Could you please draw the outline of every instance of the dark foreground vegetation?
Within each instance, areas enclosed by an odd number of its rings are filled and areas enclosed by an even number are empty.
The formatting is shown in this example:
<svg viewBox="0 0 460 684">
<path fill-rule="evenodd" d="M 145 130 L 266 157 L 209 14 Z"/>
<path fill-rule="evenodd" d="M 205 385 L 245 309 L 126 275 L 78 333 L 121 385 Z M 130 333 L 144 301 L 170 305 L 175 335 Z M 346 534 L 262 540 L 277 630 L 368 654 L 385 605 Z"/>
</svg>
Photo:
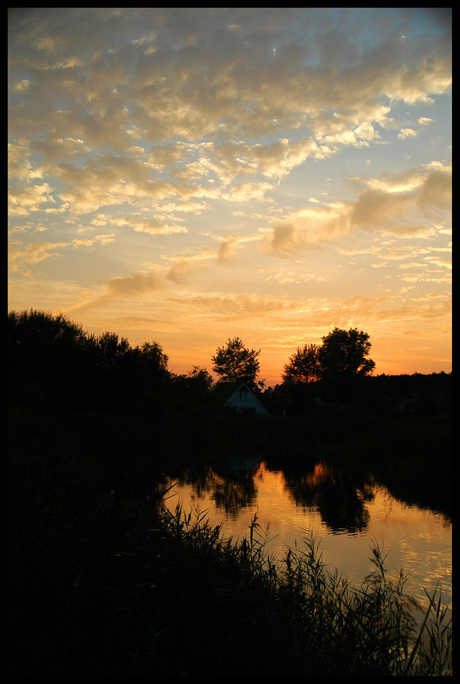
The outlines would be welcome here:
<svg viewBox="0 0 460 684">
<path fill-rule="evenodd" d="M 90 339 L 76 325 L 37 314 L 9 320 L 9 673 L 13 676 L 172 676 L 451 675 L 451 629 L 440 601 L 434 596 L 421 634 L 413 619 L 414 605 L 404 591 L 404 576 L 396 584 L 388 581 L 378 547 L 372 551 L 376 571 L 357 590 L 323 566 L 315 541 L 307 538 L 304 551 L 287 553 L 283 563 L 274 565 L 264 554 L 263 535 L 255 519 L 245 540 L 237 545 L 221 538 L 220 531 L 178 509 L 172 516 L 161 505 L 166 493 L 163 476 L 169 463 L 223 461 L 239 444 L 295 462 L 302 458 L 307 444 L 326 450 L 329 458 L 353 461 L 358 468 L 370 464 L 391 487 L 415 479 L 428 498 L 436 488 L 444 513 L 450 488 L 450 377 L 443 374 L 405 378 L 365 378 L 376 384 L 359 385 L 350 401 L 347 389 L 315 388 L 295 396 L 296 389 L 285 387 L 262 394 L 273 419 L 249 420 L 223 416 L 212 402 L 208 377 L 198 369 L 188 377 L 170 375 L 161 349 L 154 345 L 133 351 L 113 334 Z M 417 399 L 400 409 L 399 401 L 417 385 Z M 283 419 L 281 410 L 289 399 L 289 417 Z"/>
</svg>

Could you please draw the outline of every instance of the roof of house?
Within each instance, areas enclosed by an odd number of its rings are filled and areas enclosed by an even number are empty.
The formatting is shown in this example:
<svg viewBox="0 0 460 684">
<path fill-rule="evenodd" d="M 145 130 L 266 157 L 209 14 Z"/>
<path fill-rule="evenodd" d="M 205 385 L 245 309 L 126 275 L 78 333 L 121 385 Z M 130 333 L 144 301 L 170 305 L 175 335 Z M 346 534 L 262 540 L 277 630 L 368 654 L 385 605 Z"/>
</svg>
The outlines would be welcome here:
<svg viewBox="0 0 460 684">
<path fill-rule="evenodd" d="M 218 382 L 213 390 L 212 394 L 215 399 L 223 404 L 243 385 L 250 391 L 251 391 L 244 382 L 240 381 L 235 381 L 233 382 Z"/>
<path fill-rule="evenodd" d="M 233 382 L 220 382 L 215 387 L 212 394 L 218 404 L 224 405 L 236 392 L 242 388 L 249 392 L 260 405 L 264 411 L 268 414 L 268 412 L 265 408 L 260 400 L 245 382 L 241 381 L 237 381 Z"/>
</svg>

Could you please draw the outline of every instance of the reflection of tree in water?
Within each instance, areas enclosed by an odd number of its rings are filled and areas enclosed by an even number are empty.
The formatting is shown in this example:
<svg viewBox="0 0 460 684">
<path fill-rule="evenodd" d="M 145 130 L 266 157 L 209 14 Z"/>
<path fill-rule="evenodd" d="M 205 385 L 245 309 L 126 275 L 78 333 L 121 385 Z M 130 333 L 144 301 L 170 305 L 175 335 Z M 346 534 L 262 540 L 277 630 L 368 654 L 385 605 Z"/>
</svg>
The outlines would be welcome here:
<svg viewBox="0 0 460 684">
<path fill-rule="evenodd" d="M 250 506 L 255 502 L 256 496 L 256 491 L 254 483 L 254 473 L 260 461 L 257 457 L 250 456 L 242 456 L 229 459 L 228 464 L 213 491 L 213 499 L 218 507 L 224 509 L 227 515 L 235 519 L 242 508 Z"/>
<path fill-rule="evenodd" d="M 334 532 L 346 531 L 350 533 L 361 532 L 367 528 L 370 516 L 365 504 L 373 498 L 372 485 L 364 479 L 355 477 L 350 474 L 332 469 L 323 463 L 319 463 L 314 466 L 313 470 L 302 474 L 284 474 L 286 486 L 297 506 L 318 510 L 325 524 Z"/>
<path fill-rule="evenodd" d="M 209 495 L 215 503 L 217 507 L 224 510 L 227 516 L 235 519 L 242 508 L 252 505 L 256 498 L 256 493 L 253 475 L 259 461 L 255 459 L 234 458 L 229 460 L 225 468 L 220 466 L 218 473 L 216 469 L 208 467 L 200 469 L 188 469 L 182 473 L 178 480 L 181 485 L 186 484 L 192 487 L 194 495 L 198 498 L 204 497 L 205 494 Z"/>
<path fill-rule="evenodd" d="M 254 481 L 252 476 L 248 476 L 243 480 L 240 479 L 236 480 L 227 479 L 220 485 L 216 486 L 213 493 L 213 499 L 219 508 L 223 508 L 229 517 L 236 519 L 240 510 L 245 507 L 252 505 L 256 498 L 256 493 L 254 485 Z"/>
<path fill-rule="evenodd" d="M 307 471 L 281 465 L 285 487 L 296 506 L 318 511 L 326 525 L 334 532 L 358 533 L 364 531 L 368 525 L 370 516 L 365 504 L 373 498 L 373 486 L 369 479 L 330 467 L 322 461 Z M 207 495 L 213 500 L 218 508 L 224 511 L 226 516 L 236 519 L 242 508 L 251 506 L 255 503 L 257 496 L 254 480 L 254 474 L 260 463 L 259 458 L 241 456 L 211 467 L 184 470 L 179 478 L 180 484 L 186 484 L 192 487 L 193 493 L 198 499 Z"/>
</svg>

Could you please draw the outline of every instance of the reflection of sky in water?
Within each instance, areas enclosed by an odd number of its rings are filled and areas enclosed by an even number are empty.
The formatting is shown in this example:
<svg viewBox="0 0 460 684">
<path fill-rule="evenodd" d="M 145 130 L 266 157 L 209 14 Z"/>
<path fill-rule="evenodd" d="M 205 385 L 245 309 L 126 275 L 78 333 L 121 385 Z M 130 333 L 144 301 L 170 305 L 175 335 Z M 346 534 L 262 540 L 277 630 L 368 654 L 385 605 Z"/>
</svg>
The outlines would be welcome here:
<svg viewBox="0 0 460 684">
<path fill-rule="evenodd" d="M 212 491 L 203 487 L 198 497 L 191 486 L 176 484 L 167 503 L 168 509 L 173 510 L 178 502 L 186 513 L 193 507 L 208 511 L 207 519 L 212 526 L 223 523 L 222 535 L 240 539 L 249 535 L 248 527 L 257 512 L 261 538 L 265 539 L 268 524 L 267 552 L 282 558 L 287 547 L 302 549 L 302 537 L 310 533 L 316 536 L 324 561 L 332 570 L 336 569 L 354 583 L 359 583 L 374 569 L 370 559 L 373 542 L 377 542 L 387 557 L 385 565 L 389 578 L 396 580 L 402 566 L 408 579 L 406 586 L 407 591 L 426 604 L 424 588 L 431 594 L 437 587 L 441 588 L 443 605 L 451 605 L 452 544 L 451 526 L 442 515 L 397 501 L 383 486 L 375 485 L 371 499 L 364 502 L 367 524 L 364 530 L 350 533 L 347 529 L 333 531 L 325 524 L 319 511 L 313 506 L 297 506 L 287 488 L 283 472 L 267 470 L 263 462 L 254 474 L 255 496 L 253 501 L 239 510 L 235 516 L 226 516 L 225 509 L 216 507 Z M 324 473 L 317 467 L 310 476 L 312 485 L 324 478 Z"/>
</svg>

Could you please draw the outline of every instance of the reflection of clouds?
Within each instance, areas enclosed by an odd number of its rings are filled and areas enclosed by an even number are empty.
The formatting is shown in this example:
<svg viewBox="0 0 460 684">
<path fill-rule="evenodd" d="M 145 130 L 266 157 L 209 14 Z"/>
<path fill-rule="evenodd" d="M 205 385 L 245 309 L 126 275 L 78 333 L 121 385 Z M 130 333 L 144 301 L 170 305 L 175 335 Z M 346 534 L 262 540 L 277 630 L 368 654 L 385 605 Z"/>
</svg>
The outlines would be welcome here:
<svg viewBox="0 0 460 684">
<path fill-rule="evenodd" d="M 338 482 L 333 471 L 322 463 L 318 463 L 302 475 L 301 481 L 297 484 L 295 475 L 288 476 L 280 470 L 271 470 L 263 461 L 254 474 L 253 487 L 248 487 L 246 495 L 241 494 L 248 482 L 236 482 L 212 471 L 182 479 L 172 491 L 176 493 L 166 502 L 170 511 L 174 511 L 177 501 L 181 501 L 186 514 L 193 508 L 208 512 L 207 518 L 212 527 L 223 523 L 223 535 L 237 539 L 248 537 L 248 527 L 257 512 L 260 536 L 266 539 L 266 552 L 282 558 L 287 547 L 302 549 L 302 540 L 311 533 L 316 535 L 327 566 L 349 577 L 354 584 L 360 584 L 373 568 L 370 561 L 372 547 L 376 541 L 386 556 L 385 565 L 389 579 L 397 581 L 402 566 L 408 579 L 406 591 L 425 605 L 427 601 L 424 589 L 431 593 L 437 588 L 442 590 L 443 605 L 451 606 L 452 588 L 452 526 L 443 515 L 397 501 L 382 485 L 365 483 L 355 491 L 358 499 L 365 505 L 366 514 L 365 529 L 340 526 L 334 528 L 322 519 L 325 504 L 340 506 L 340 491 L 345 481 Z M 323 510 L 319 510 L 314 499 L 305 492 L 326 486 L 336 478 L 335 496 L 328 501 L 323 497 Z M 302 492 L 308 504 L 298 503 L 295 492 Z M 344 506 L 340 508 L 356 516 L 357 508 Z M 228 498 L 226 506 L 223 499 L 227 493 Z"/>
<path fill-rule="evenodd" d="M 451 608 L 452 582 L 452 526 L 442 514 L 419 508 L 415 505 L 407 505 L 393 498 L 386 488 L 377 485 L 374 500 L 370 506 L 370 513 L 373 521 L 372 536 L 384 540 L 388 551 L 388 568 L 395 576 L 402 565 L 408 578 L 408 591 L 426 606 L 427 599 L 424 588 L 431 593 L 438 588 L 442 590 L 443 604 Z"/>
</svg>

